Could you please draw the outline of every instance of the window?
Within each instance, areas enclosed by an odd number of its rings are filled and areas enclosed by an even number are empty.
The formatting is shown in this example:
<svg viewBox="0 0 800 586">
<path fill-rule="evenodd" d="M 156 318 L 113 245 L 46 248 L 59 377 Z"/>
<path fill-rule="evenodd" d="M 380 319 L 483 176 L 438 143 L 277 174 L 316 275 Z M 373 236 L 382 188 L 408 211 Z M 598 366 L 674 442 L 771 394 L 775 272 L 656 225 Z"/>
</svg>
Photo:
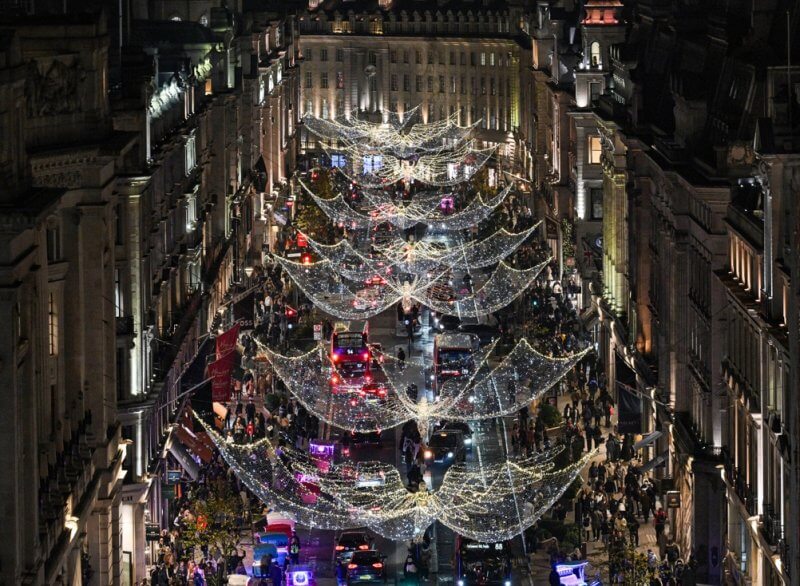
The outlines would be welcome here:
<svg viewBox="0 0 800 586">
<path fill-rule="evenodd" d="M 328 74 L 327 72 L 323 72 L 322 74 L 321 72 L 321 88 L 324 89 L 328 89 Z"/>
<path fill-rule="evenodd" d="M 370 65 L 376 66 L 377 64 L 377 56 L 375 52 L 369 52 L 368 57 L 368 61 Z"/>
<path fill-rule="evenodd" d="M 589 153 L 588 155 L 590 164 L 599 164 L 601 159 L 602 150 L 601 141 L 599 136 L 589 136 L 588 147 Z"/>
<path fill-rule="evenodd" d="M 456 92 L 456 76 L 450 76 L 451 93 L 455 94 Z"/>
<path fill-rule="evenodd" d="M 306 105 L 305 110 L 305 114 L 312 115 L 313 115 L 313 103 L 311 98 L 307 98 L 305 103 Z"/>
<path fill-rule="evenodd" d="M 449 60 L 450 65 L 456 65 L 456 55 L 455 51 L 450 51 L 449 57 L 450 61 Z"/>
<path fill-rule="evenodd" d="M 393 64 L 397 62 L 397 54 L 396 50 L 391 50 L 389 54 L 390 62 L 391 63 Z"/>
<path fill-rule="evenodd" d="M 336 48 L 335 58 L 336 62 L 343 62 L 344 58 L 344 50 L 340 48 Z"/>
<path fill-rule="evenodd" d="M 320 50 L 320 61 L 325 62 L 329 61 L 328 60 L 328 49 L 324 48 Z"/>
<path fill-rule="evenodd" d="M 477 65 L 477 57 L 475 52 L 471 52 L 470 55 L 470 65 L 474 67 Z"/>
<path fill-rule="evenodd" d="M 310 71 L 305 73 L 305 88 L 312 88 L 313 86 L 313 75 Z"/>
<path fill-rule="evenodd" d="M 471 77 L 471 94 L 473 95 L 477 95 L 477 78 L 473 77 Z"/>
<path fill-rule="evenodd" d="M 444 65 L 445 63 L 445 54 L 443 51 L 437 53 L 438 57 L 438 64 L 440 65 Z"/>
<path fill-rule="evenodd" d="M 466 64 L 466 53 L 462 51 L 460 54 L 460 64 L 461 66 L 465 66 Z"/>
<path fill-rule="evenodd" d="M 335 167 L 342 168 L 346 165 L 346 157 L 342 154 L 331 154 L 331 167 Z"/>
<path fill-rule="evenodd" d="M 378 170 L 382 167 L 382 155 L 365 155 L 363 158 L 363 173 L 366 174 L 373 173 Z"/>
<path fill-rule="evenodd" d="M 461 75 L 463 76 L 460 76 L 460 94 L 464 95 L 466 93 L 466 89 L 465 76 Z"/>
<path fill-rule="evenodd" d="M 393 91 L 398 91 L 398 78 L 397 74 L 391 74 L 390 79 L 390 90 Z"/>
<path fill-rule="evenodd" d="M 486 54 L 485 52 L 481 52 L 480 57 L 480 62 L 481 66 L 485 66 L 486 64 Z"/>
<path fill-rule="evenodd" d="M 429 51 L 427 55 L 427 64 L 432 65 L 434 62 L 434 52 L 430 51 Z"/>
<path fill-rule="evenodd" d="M 439 77 L 439 93 L 445 93 L 445 76 L 441 75 Z"/>
<path fill-rule="evenodd" d="M 382 24 L 383 24 L 381 19 L 376 18 L 370 21 L 370 33 L 375 35 L 379 35 L 383 34 L 383 28 Z"/>
<path fill-rule="evenodd" d="M 500 79 L 498 85 L 498 90 L 499 96 L 503 97 L 504 95 L 504 84 L 502 79 Z"/>
<path fill-rule="evenodd" d="M 415 53 L 415 61 L 417 65 L 422 64 L 422 52 L 418 50 Z"/>
<path fill-rule="evenodd" d="M 313 55 L 312 50 L 309 46 L 304 52 L 305 58 L 308 62 L 309 61 L 313 60 Z"/>
<path fill-rule="evenodd" d="M 410 91 L 410 75 L 404 73 L 403 78 L 403 91 L 407 92 Z"/>
<path fill-rule="evenodd" d="M 423 91 L 423 78 L 421 75 L 417 75 L 415 81 L 415 88 L 418 93 Z"/>
<path fill-rule="evenodd" d="M 485 77 L 481 77 L 480 81 L 481 89 L 481 95 L 485 95 L 486 93 L 486 79 Z"/>
<path fill-rule="evenodd" d="M 46 234 L 47 256 L 48 262 L 56 262 L 62 259 L 61 237 L 60 226 L 56 224 L 47 229 Z"/>
<path fill-rule="evenodd" d="M 489 53 L 489 62 L 490 66 L 495 66 L 495 53 L 491 52 L 493 53 Z"/>
<path fill-rule="evenodd" d="M 599 220 L 603 218 L 603 192 L 602 188 L 589 188 L 590 195 L 591 217 L 594 220 Z"/>
<path fill-rule="evenodd" d="M 200 18 L 199 21 L 202 26 L 207 27 L 209 22 L 207 14 L 204 13 Z"/>
<path fill-rule="evenodd" d="M 490 94 L 494 96 L 495 94 L 496 96 L 496 89 L 495 78 L 491 76 L 490 81 Z"/>
<path fill-rule="evenodd" d="M 322 113 L 321 111 L 322 118 L 328 118 L 329 114 L 329 111 L 328 100 L 324 98 L 322 100 Z"/>
<path fill-rule="evenodd" d="M 434 92 L 433 91 L 433 84 L 434 86 L 433 80 L 433 76 L 428 76 L 427 79 L 427 91 L 430 93 Z"/>
<path fill-rule="evenodd" d="M 49 344 L 49 352 L 50 356 L 56 356 L 58 353 L 59 333 L 58 325 L 58 309 L 54 292 L 50 292 L 48 300 L 48 322 Z"/>
<path fill-rule="evenodd" d="M 599 97 L 601 84 L 598 82 L 589 82 L 590 96 L 590 101 L 595 102 Z"/>
<path fill-rule="evenodd" d="M 195 167 L 196 160 L 195 141 L 195 136 L 189 136 L 186 141 L 185 148 L 185 172 L 188 176 Z"/>
<path fill-rule="evenodd" d="M 344 89 L 344 76 L 343 72 L 339 71 L 340 72 L 336 72 L 336 89 Z"/>
<path fill-rule="evenodd" d="M 408 50 L 404 50 L 403 53 L 403 62 L 404 64 L 408 64 L 409 62 L 409 52 Z"/>
<path fill-rule="evenodd" d="M 600 46 L 599 42 L 593 42 L 590 47 L 590 56 L 591 60 L 590 62 L 592 67 L 596 67 L 597 68 L 602 67 L 602 63 Z"/>
</svg>

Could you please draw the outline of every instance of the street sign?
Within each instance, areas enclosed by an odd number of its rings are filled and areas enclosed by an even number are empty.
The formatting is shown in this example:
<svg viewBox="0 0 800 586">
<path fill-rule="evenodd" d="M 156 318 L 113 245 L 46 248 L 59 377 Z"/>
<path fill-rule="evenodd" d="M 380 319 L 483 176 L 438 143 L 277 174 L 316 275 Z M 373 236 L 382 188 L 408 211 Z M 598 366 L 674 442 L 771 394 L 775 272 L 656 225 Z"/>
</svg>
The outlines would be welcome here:
<svg viewBox="0 0 800 586">
<path fill-rule="evenodd" d="M 182 470 L 167 470 L 167 484 L 176 484 L 181 481 L 182 474 Z"/>
<path fill-rule="evenodd" d="M 666 502 L 667 508 L 676 509 L 681 507 L 681 495 L 679 491 L 668 491 L 666 494 Z"/>
<path fill-rule="evenodd" d="M 154 523 L 146 523 L 146 541 L 158 541 L 160 537 L 160 528 L 158 524 Z"/>
<path fill-rule="evenodd" d="M 317 323 L 313 325 L 313 339 L 317 341 L 322 340 L 322 325 L 321 323 Z"/>
</svg>

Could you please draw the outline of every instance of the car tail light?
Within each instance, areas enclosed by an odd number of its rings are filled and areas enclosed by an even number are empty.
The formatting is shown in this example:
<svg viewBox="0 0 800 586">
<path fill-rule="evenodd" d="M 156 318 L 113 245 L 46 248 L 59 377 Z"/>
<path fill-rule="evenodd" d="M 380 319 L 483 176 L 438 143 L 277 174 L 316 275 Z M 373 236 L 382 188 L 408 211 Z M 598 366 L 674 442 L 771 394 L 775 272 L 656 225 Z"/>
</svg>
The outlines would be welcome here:
<svg viewBox="0 0 800 586">
<path fill-rule="evenodd" d="M 367 361 L 369 360 L 369 353 L 370 352 L 366 351 L 362 353 L 362 360 Z"/>
<path fill-rule="evenodd" d="M 382 388 L 378 390 L 378 395 L 382 397 L 386 396 L 386 394 L 387 394 L 385 389 Z"/>
<path fill-rule="evenodd" d="M 358 566 L 355 564 L 351 563 L 347 566 L 349 570 L 353 570 L 357 569 Z"/>
<path fill-rule="evenodd" d="M 337 362 L 339 359 L 339 355 L 335 353 L 333 353 L 331 357 L 331 358 L 333 362 Z"/>
<path fill-rule="evenodd" d="M 340 545 L 336 545 L 335 548 L 336 551 L 342 551 L 344 550 L 344 546 Z"/>
<path fill-rule="evenodd" d="M 369 549 L 369 545 L 365 544 L 362 544 L 358 546 L 358 549 L 364 551 Z"/>
<path fill-rule="evenodd" d="M 383 568 L 383 564 L 380 562 L 376 562 L 372 564 L 372 567 L 377 569 L 381 569 Z"/>
</svg>

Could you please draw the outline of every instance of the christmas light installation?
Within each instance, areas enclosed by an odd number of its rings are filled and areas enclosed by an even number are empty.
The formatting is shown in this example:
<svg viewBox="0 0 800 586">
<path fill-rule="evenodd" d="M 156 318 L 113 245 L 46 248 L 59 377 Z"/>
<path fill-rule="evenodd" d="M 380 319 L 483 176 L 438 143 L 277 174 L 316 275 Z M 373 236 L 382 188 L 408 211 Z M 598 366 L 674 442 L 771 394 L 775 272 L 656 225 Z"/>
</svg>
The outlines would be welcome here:
<svg viewBox="0 0 800 586">
<path fill-rule="evenodd" d="M 458 420 L 465 421 L 486 420 L 514 413 L 539 398 L 566 375 L 590 349 L 586 349 L 564 358 L 552 358 L 539 353 L 523 338 L 508 354 L 498 361 L 492 358 L 494 343 L 483 347 L 473 356 L 475 367 L 469 375 L 452 380 L 441 386 L 436 402 L 415 401 L 407 396 L 404 370 L 413 367 L 427 370 L 431 365 L 422 362 L 406 364 L 405 369 L 399 366 L 396 357 L 382 353 L 380 362 L 373 364 L 371 380 L 349 379 L 338 374 L 323 344 L 300 356 L 285 356 L 259 343 L 259 352 L 271 365 L 290 393 L 311 413 L 323 421 L 341 429 L 365 433 L 393 428 L 410 420 L 416 421 L 421 433 L 426 434 L 434 423 L 441 420 Z"/>
<path fill-rule="evenodd" d="M 588 454 L 577 462 L 556 470 L 552 462 L 560 448 L 550 450 L 529 458 L 509 458 L 501 462 L 480 464 L 474 467 L 464 464 L 454 464 L 446 472 L 438 489 L 412 492 L 403 484 L 399 471 L 391 465 L 379 462 L 355 462 L 347 460 L 322 466 L 307 454 L 288 445 L 276 448 L 269 442 L 251 446 L 228 443 L 205 423 L 209 435 L 227 463 L 248 488 L 264 503 L 290 513 L 302 525 L 326 529 L 342 529 L 365 526 L 388 539 L 403 541 L 420 537 L 433 522 L 437 520 L 465 537 L 486 542 L 497 542 L 509 539 L 531 526 L 559 498 L 592 456 Z"/>
</svg>

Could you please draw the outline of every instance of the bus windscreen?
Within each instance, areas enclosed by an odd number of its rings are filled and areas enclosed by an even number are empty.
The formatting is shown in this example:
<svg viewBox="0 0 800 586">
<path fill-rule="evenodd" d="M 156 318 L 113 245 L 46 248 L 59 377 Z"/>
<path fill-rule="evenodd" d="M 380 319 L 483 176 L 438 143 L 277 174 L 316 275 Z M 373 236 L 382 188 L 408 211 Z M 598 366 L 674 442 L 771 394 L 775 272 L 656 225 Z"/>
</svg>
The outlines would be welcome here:
<svg viewBox="0 0 800 586">
<path fill-rule="evenodd" d="M 361 333 L 345 332 L 336 334 L 335 346 L 339 348 L 354 348 L 359 349 L 365 347 L 364 337 Z"/>
</svg>

